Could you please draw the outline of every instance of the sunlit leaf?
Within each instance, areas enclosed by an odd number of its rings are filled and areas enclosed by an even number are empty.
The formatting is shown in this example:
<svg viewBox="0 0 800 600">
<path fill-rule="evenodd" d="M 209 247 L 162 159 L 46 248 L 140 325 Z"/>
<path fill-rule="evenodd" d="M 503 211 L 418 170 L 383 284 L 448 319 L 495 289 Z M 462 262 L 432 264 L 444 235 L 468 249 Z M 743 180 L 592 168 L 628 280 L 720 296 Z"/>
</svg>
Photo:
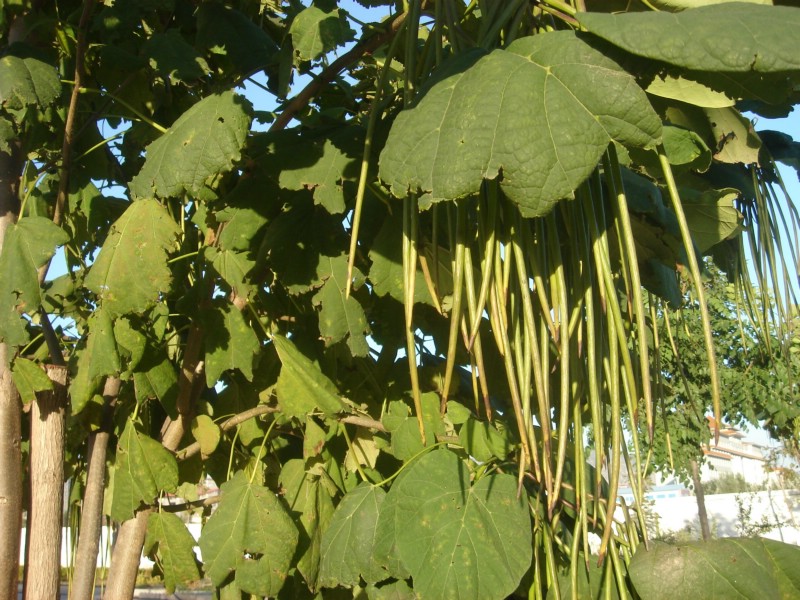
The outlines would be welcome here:
<svg viewBox="0 0 800 600">
<path fill-rule="evenodd" d="M 758 163 L 761 142 L 754 130 L 751 121 L 734 109 L 728 108 L 705 110 L 714 138 L 717 143 L 714 158 L 722 162 L 752 164 Z"/>
<path fill-rule="evenodd" d="M 668 589 L 673 597 L 688 597 L 720 600 L 734 597 L 749 598 L 792 598 L 800 595 L 800 575 L 796 567 L 800 558 L 800 548 L 784 543 L 761 538 L 744 538 L 740 539 L 719 539 L 706 542 L 695 542 L 672 546 L 656 542 L 648 552 L 642 545 L 634 555 L 629 568 L 630 576 L 637 593 L 644 600 L 662 598 L 664 590 Z"/>
<path fill-rule="evenodd" d="M 380 160 L 380 175 L 397 197 L 404 197 L 408 191 L 423 191 L 422 204 L 460 198 L 478 192 L 482 181 L 501 176 L 501 188 L 526 216 L 546 215 L 558 200 L 571 196 L 575 188 L 590 175 L 611 140 L 634 146 L 652 146 L 659 140 L 661 124 L 645 95 L 626 71 L 571 32 L 551 32 L 517 40 L 505 50 L 497 50 L 477 61 L 473 66 L 434 85 L 415 108 L 403 112 L 396 118 Z"/>
<path fill-rule="evenodd" d="M 207 456 L 214 452 L 220 441 L 221 433 L 219 426 L 207 415 L 199 415 L 192 420 L 191 428 L 192 435 L 199 444 L 201 449 L 201 455 Z"/>
<path fill-rule="evenodd" d="M 142 553 L 156 560 L 158 566 L 163 574 L 165 587 L 169 594 L 173 593 L 177 585 L 192 582 L 200 577 L 199 571 L 193 549 L 196 542 L 178 515 L 159 511 L 150 514 L 147 523 L 147 530 Z"/>
<path fill-rule="evenodd" d="M 11 371 L 11 376 L 23 402 L 27 404 L 36 400 L 36 392 L 40 392 L 53 389 L 52 382 L 42 368 L 34 362 L 25 358 L 17 357 L 14 361 Z"/>
<path fill-rule="evenodd" d="M 152 503 L 160 492 L 175 492 L 178 484 L 178 469 L 175 457 L 158 442 L 137 429 L 133 421 L 129 420 L 117 444 L 113 497 L 111 507 L 111 517 L 118 521 L 124 521 L 132 517 L 141 504 Z"/>
<path fill-rule="evenodd" d="M 154 199 L 134 201 L 113 226 L 85 281 L 86 287 L 98 295 L 104 308 L 113 316 L 135 313 L 141 314 L 156 303 L 162 294 L 171 288 L 172 276 L 167 262 L 167 253 L 174 248 L 179 229 L 165 209 Z"/>
<path fill-rule="evenodd" d="M 418 598 L 439 598 L 452 597 L 481 599 L 504 598 L 513 592 L 530 566 L 531 556 L 531 532 L 528 508 L 523 498 L 518 498 L 516 479 L 509 475 L 494 474 L 484 476 L 473 485 L 466 467 L 458 457 L 447 450 L 429 452 L 409 467 L 409 472 L 390 489 L 389 497 L 395 496 L 394 531 L 399 556 L 411 573 Z"/>
<path fill-rule="evenodd" d="M 763 6 L 745 3 L 725 3 L 674 13 L 651 11 L 618 14 L 582 13 L 577 15 L 578 21 L 592 33 L 634 54 L 698 71 L 741 72 L 755 71 L 762 73 L 792 71 L 800 70 L 800 41 L 795 34 L 800 26 L 800 9 L 779 6 Z"/>
<path fill-rule="evenodd" d="M 38 309 L 42 301 L 41 292 L 38 281 L 38 268 L 45 264 L 53 255 L 57 246 L 64 244 L 69 240 L 67 233 L 44 217 L 27 217 L 9 227 L 5 234 L 0 261 L 0 339 L 12 345 L 18 345 L 26 342 L 25 320 L 20 318 L 20 313 L 33 313 Z"/>
<path fill-rule="evenodd" d="M 198 194 L 203 191 L 208 177 L 229 170 L 239 158 L 250 123 L 250 107 L 248 101 L 231 91 L 206 97 L 181 115 L 175 123 L 160 137 L 147 147 L 145 164 L 130 184 L 131 193 L 138 198 L 179 196 L 185 192 Z"/>
<path fill-rule="evenodd" d="M 281 588 L 288 574 L 289 566 L 298 541 L 298 531 L 286 510 L 272 491 L 262 486 L 249 482 L 247 474 L 240 471 L 220 486 L 222 497 L 216 510 L 203 528 L 199 543 L 207 575 L 215 585 L 220 586 L 230 574 L 234 573 L 237 584 L 245 592 L 263 596 L 275 596 Z"/>
<path fill-rule="evenodd" d="M 355 33 L 349 26 L 346 18 L 343 12 L 337 8 L 326 12 L 317 6 L 311 5 L 300 12 L 294 19 L 288 32 L 292 37 L 292 45 L 300 60 L 304 61 L 316 59 L 323 54 L 352 39 Z"/>
<path fill-rule="evenodd" d="M 683 191 L 681 197 L 683 208 L 694 241 L 699 251 L 704 252 L 716 244 L 732 237 L 742 229 L 743 215 L 736 209 L 734 202 L 739 196 L 738 190 L 730 189 L 712 190 L 705 192 Z"/>
<path fill-rule="evenodd" d="M 209 68 L 204 59 L 198 56 L 195 50 L 177 30 L 169 29 L 163 33 L 156 33 L 145 43 L 143 51 L 150 61 L 150 66 L 162 75 L 173 81 L 189 82 L 201 78 L 209 72 Z"/>
<path fill-rule="evenodd" d="M 382 489 L 362 482 L 356 489 L 350 492 L 340 501 L 329 527 L 323 535 L 319 584 L 324 587 L 335 587 L 339 585 L 350 587 L 358 584 L 361 576 L 370 584 L 384 579 L 384 572 L 375 562 L 373 549 L 380 506 L 387 493 Z"/>
</svg>

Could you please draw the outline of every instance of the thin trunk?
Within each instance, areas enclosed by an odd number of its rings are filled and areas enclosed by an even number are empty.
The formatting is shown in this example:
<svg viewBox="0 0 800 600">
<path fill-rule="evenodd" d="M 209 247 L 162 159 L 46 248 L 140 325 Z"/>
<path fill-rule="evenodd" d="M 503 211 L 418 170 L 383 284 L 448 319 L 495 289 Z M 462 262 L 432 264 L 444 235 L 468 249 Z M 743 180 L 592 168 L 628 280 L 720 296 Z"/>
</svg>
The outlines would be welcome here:
<svg viewBox="0 0 800 600">
<path fill-rule="evenodd" d="M 47 373 L 53 384 L 53 390 L 37 394 L 37 400 L 31 405 L 30 488 L 30 506 L 27 531 L 28 549 L 26 561 L 25 598 L 30 600 L 37 599 L 55 599 L 59 598 L 61 538 L 63 515 L 65 419 L 67 368 L 62 366 L 47 365 Z"/>
<path fill-rule="evenodd" d="M 13 350 L 5 343 L 0 343 L 0 475 L 0 542 L 0 600 L 16 600 L 19 561 L 22 508 L 21 431 L 21 403 L 16 387 L 11 378 L 9 363 L 13 356 Z M 0 254 L 2 249 L 6 231 L 15 223 L 19 209 L 17 190 L 22 165 L 17 151 L 13 156 L 0 151 Z"/>
<path fill-rule="evenodd" d="M 121 526 L 114 545 L 105 596 L 105 600 L 126 600 L 132 597 L 144 542 L 148 518 L 153 509 L 149 507 L 137 513 L 135 517 L 124 522 Z M 183 436 L 188 429 L 192 417 L 194 401 L 199 394 L 204 384 L 203 364 L 200 360 L 203 341 L 203 331 L 195 325 L 189 330 L 179 381 L 179 392 L 177 402 L 178 418 L 167 425 L 162 436 L 162 443 L 165 448 L 173 452 L 177 450 Z"/>
<path fill-rule="evenodd" d="M 106 471 L 106 460 L 108 443 L 110 436 L 114 406 L 121 384 L 119 377 L 109 377 L 106 381 L 103 394 L 104 400 L 103 421 L 100 429 L 91 434 L 88 441 L 87 472 L 86 486 L 82 502 L 79 534 L 71 593 L 72 600 L 91 600 L 94 596 L 96 567 L 102 528 L 102 516 Z"/>
<path fill-rule="evenodd" d="M 699 463 L 695 460 L 691 462 L 693 484 L 698 510 L 698 517 L 700 522 L 702 537 L 703 541 L 709 541 L 711 536 L 705 503 L 705 499 L 703 487 L 699 473 Z"/>
</svg>

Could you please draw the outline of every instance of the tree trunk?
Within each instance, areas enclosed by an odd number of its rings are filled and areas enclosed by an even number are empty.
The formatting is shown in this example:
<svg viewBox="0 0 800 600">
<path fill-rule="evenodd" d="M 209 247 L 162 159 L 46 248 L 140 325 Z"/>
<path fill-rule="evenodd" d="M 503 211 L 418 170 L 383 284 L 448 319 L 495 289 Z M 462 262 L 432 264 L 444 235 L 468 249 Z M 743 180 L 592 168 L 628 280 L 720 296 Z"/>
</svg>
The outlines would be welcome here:
<svg viewBox="0 0 800 600">
<path fill-rule="evenodd" d="M 103 394 L 104 400 L 103 419 L 101 428 L 90 435 L 88 443 L 87 470 L 86 486 L 82 502 L 79 534 L 71 593 L 72 600 L 91 600 L 94 596 L 96 568 L 102 528 L 102 514 L 106 473 L 106 460 L 108 444 L 112 427 L 113 408 L 122 383 L 118 377 L 109 377 L 106 381 Z"/>
<path fill-rule="evenodd" d="M 53 390 L 37 394 L 37 400 L 31 406 L 30 489 L 30 509 L 28 514 L 25 595 L 27 599 L 55 599 L 59 598 L 61 541 L 63 514 L 65 419 L 67 369 L 63 366 L 47 365 L 48 375 L 53 384 Z"/>
<path fill-rule="evenodd" d="M 700 479 L 698 462 L 695 460 L 691 462 L 693 483 L 698 509 L 698 517 L 700 522 L 702 537 L 703 541 L 709 541 L 711 536 L 705 502 L 704 492 L 702 483 Z"/>
<path fill-rule="evenodd" d="M 0 475 L 0 549 L 0 600 L 16 600 L 19 560 L 22 507 L 21 434 L 21 403 L 16 387 L 11 378 L 9 363 L 13 357 L 11 348 L 4 342 L 0 344 Z M 21 168 L 18 152 L 13 156 L 0 151 L 0 254 L 2 249 L 6 231 L 15 223 L 19 209 L 17 190 Z"/>
</svg>

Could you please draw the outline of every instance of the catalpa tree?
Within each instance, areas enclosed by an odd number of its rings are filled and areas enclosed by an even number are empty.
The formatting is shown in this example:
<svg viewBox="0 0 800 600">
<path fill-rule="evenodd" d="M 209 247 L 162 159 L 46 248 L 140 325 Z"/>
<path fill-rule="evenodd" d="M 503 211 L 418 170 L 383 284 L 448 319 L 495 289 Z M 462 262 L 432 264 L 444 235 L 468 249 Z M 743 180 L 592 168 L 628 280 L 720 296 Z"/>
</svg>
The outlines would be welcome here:
<svg viewBox="0 0 800 600">
<path fill-rule="evenodd" d="M 707 403 L 721 414 L 715 343 L 705 299 L 704 265 L 711 260 L 740 288 L 745 308 L 771 287 L 779 300 L 769 310 L 751 311 L 753 327 L 779 358 L 792 341 L 784 325 L 794 299 L 797 214 L 776 172 L 774 159 L 797 160 L 797 143 L 782 134 L 757 131 L 742 110 L 769 117 L 790 112 L 800 83 L 800 9 L 770 2 L 530 0 L 395 0 L 63 1 L 56 3 L 0 2 L 0 463 L 0 598 L 16 598 L 21 514 L 27 514 L 26 598 L 53 597 L 57 591 L 63 481 L 68 478 L 76 556 L 70 593 L 77 599 L 92 598 L 101 522 L 108 516 L 118 527 L 104 597 L 130 598 L 142 552 L 152 558 L 168 590 L 205 577 L 221 598 L 351 596 L 375 598 L 654 597 L 688 587 L 754 597 L 798 594 L 797 549 L 760 539 L 647 549 L 643 514 L 617 500 L 620 471 L 627 469 L 637 498 L 643 498 L 644 440 L 669 413 L 659 397 L 660 347 L 652 343 L 665 303 L 678 304 L 689 289 L 702 316 L 700 365 L 709 383 Z M 179 517 L 186 510 L 202 511 L 204 524 L 197 542 Z M 198 497 L 198 485 L 209 477 L 220 492 Z M 54 255 L 67 264 L 58 276 L 47 276 Z"/>
</svg>

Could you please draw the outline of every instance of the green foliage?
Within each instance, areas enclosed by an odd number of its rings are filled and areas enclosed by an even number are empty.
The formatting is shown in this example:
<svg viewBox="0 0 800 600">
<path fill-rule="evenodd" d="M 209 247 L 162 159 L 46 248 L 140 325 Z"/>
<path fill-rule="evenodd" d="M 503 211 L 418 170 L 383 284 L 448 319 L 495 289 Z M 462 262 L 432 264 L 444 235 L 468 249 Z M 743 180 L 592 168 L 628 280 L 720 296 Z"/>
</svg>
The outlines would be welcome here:
<svg viewBox="0 0 800 600">
<path fill-rule="evenodd" d="M 796 268 L 783 241 L 796 238 L 797 214 L 776 176 L 773 158 L 797 166 L 797 143 L 786 135 L 757 131 L 742 110 L 785 115 L 797 101 L 800 9 L 769 5 L 661 0 L 649 4 L 605 1 L 319 0 L 312 2 L 67 2 L 29 12 L 18 3 L 0 3 L 0 314 L 0 341 L 23 401 L 51 388 L 43 364 L 68 363 L 67 471 L 81 483 L 91 462 L 87 441 L 100 427 L 110 435 L 104 512 L 119 522 L 151 508 L 150 516 L 127 524 L 169 588 L 207 578 L 221 598 L 249 595 L 294 598 L 363 594 L 371 598 L 482 598 L 646 595 L 645 520 L 631 510 L 624 521 L 614 512 L 620 468 L 630 464 L 630 484 L 641 502 L 643 467 L 683 469 L 709 437 L 705 413 L 713 403 L 710 365 L 716 364 L 725 395 L 718 419 L 764 421 L 774 436 L 791 441 L 799 434 L 797 292 L 781 280 Z M 204 484 L 222 491 L 204 502 L 200 565 L 188 530 L 162 505 L 196 501 Z M 693 590 L 724 586 L 707 567 L 694 578 Z M 763 590 L 791 589 L 779 569 Z M 702 559 L 723 564 L 731 554 L 708 547 Z M 602 539 L 598 556 L 588 556 L 590 533 Z M 716 359 L 702 341 L 706 332 L 716 344 Z M 66 266 L 45 274 L 53 256 Z"/>
<path fill-rule="evenodd" d="M 735 596 L 754 597 L 792 598 L 800 592 L 800 578 L 795 567 L 800 556 L 800 548 L 767 539 L 752 538 L 748 539 L 724 539 L 671 546 L 656 542 L 650 551 L 640 548 L 631 561 L 630 574 L 634 586 L 641 599 L 661 598 L 665 589 L 679 597 L 692 597 L 713 600 Z"/>
</svg>

